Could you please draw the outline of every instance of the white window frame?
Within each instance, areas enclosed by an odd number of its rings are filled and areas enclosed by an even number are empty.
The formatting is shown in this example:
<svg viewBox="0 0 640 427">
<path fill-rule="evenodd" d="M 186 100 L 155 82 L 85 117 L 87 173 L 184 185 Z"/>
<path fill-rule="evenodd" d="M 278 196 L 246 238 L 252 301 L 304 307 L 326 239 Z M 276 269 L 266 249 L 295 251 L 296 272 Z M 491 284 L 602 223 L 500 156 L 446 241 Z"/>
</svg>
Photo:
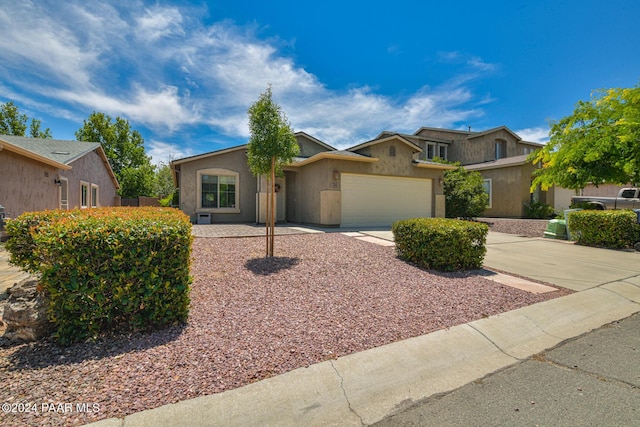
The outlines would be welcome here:
<svg viewBox="0 0 640 427">
<path fill-rule="evenodd" d="M 488 179 L 483 179 L 483 187 L 486 193 L 488 193 L 489 197 L 489 201 L 488 208 L 492 208 L 492 178 L 486 178 Z M 489 184 L 487 185 L 485 187 L 485 184 Z"/>
<path fill-rule="evenodd" d="M 91 183 L 90 193 L 90 206 L 93 208 L 98 208 L 99 206 L 99 186 L 96 184 Z M 95 198 L 94 195 L 94 189 L 95 191 Z"/>
<path fill-rule="evenodd" d="M 89 208 L 90 204 L 90 186 L 89 182 L 84 181 L 80 181 L 80 198 L 79 200 L 81 209 L 84 209 Z M 83 191 L 86 191 L 86 197 L 83 193 Z"/>
<path fill-rule="evenodd" d="M 201 169 L 197 171 L 197 194 L 196 211 L 199 212 L 222 213 L 240 213 L 240 197 L 241 193 L 240 188 L 240 174 L 236 171 L 220 168 Z M 235 177 L 235 207 L 227 208 L 210 208 L 202 206 L 202 176 L 206 175 L 217 176 Z"/>
</svg>

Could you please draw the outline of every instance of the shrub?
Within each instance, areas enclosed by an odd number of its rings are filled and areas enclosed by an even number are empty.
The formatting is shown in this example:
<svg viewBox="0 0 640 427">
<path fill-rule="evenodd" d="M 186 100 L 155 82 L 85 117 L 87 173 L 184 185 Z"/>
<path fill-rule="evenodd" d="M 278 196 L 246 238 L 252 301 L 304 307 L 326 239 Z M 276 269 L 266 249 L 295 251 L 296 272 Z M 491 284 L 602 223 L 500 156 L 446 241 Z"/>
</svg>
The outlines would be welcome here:
<svg viewBox="0 0 640 427">
<path fill-rule="evenodd" d="M 582 210 L 580 211 L 569 212 L 568 219 L 568 227 L 570 228 L 572 236 L 578 244 L 611 248 L 619 248 L 632 247 L 640 238 L 640 227 L 637 222 L 637 214 L 631 210 Z"/>
<path fill-rule="evenodd" d="M 488 231 L 488 224 L 461 220 L 438 218 L 416 218 L 394 222 L 392 226 L 398 256 L 402 259 L 408 261 L 425 268 L 443 271 L 455 271 L 481 268 L 486 250 L 485 244 Z"/>
<path fill-rule="evenodd" d="M 465 170 L 462 166 L 458 166 L 456 169 L 444 171 L 444 186 L 443 191 L 445 196 L 446 214 L 447 218 L 464 218 L 469 219 L 480 216 L 488 207 L 489 197 L 484 188 L 483 183 L 483 178 L 479 172 Z"/>
<path fill-rule="evenodd" d="M 547 204 L 537 201 L 532 202 L 524 204 L 525 212 L 525 217 L 535 219 L 543 219 L 552 218 L 555 214 L 553 207 Z"/>
<path fill-rule="evenodd" d="M 104 208 L 98 209 L 67 211 L 54 211 L 24 214 L 9 224 L 11 235 L 7 243 L 12 262 L 41 275 L 41 282 L 48 295 L 50 320 L 56 325 L 56 338 L 64 344 L 96 337 L 102 333 L 113 330 L 148 329 L 186 320 L 188 314 L 190 277 L 189 270 L 192 236 L 189 218 L 177 209 L 147 208 Z"/>
</svg>

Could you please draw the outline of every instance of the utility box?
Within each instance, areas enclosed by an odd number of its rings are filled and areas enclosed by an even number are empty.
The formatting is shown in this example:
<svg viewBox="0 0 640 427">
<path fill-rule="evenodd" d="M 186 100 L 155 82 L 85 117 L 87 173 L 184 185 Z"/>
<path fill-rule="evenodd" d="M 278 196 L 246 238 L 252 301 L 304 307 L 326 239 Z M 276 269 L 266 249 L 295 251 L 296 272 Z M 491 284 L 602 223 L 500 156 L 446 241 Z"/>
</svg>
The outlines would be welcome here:
<svg viewBox="0 0 640 427">
<path fill-rule="evenodd" d="M 566 221 L 564 220 L 553 219 L 548 223 L 546 231 L 544 233 L 544 238 L 550 238 L 562 240 L 566 240 Z"/>
<path fill-rule="evenodd" d="M 197 223 L 198 225 L 202 225 L 211 224 L 211 213 L 207 213 L 209 212 L 205 213 L 198 213 L 197 216 Z"/>
</svg>

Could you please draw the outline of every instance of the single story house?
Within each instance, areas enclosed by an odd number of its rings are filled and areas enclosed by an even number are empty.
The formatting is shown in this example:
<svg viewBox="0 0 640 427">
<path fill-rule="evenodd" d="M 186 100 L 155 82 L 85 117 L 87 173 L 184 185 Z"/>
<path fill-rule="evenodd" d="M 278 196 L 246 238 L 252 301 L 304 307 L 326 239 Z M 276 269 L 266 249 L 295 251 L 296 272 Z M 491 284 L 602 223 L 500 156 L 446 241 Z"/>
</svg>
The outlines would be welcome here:
<svg viewBox="0 0 640 427">
<path fill-rule="evenodd" d="M 0 203 L 9 217 L 15 217 L 27 211 L 38 211 L 50 209 L 88 208 L 115 205 L 116 195 L 119 185 L 103 149 L 99 143 L 50 139 L 29 138 L 9 135 L 0 135 Z"/>
<path fill-rule="evenodd" d="M 290 222 L 328 226 L 387 226 L 396 220 L 414 217 L 443 217 L 446 211 L 443 190 L 443 172 L 453 167 L 420 157 L 424 149 L 400 134 L 386 134 L 375 139 L 341 151 L 301 131 L 294 135 L 300 148 L 299 158 L 284 168 L 284 176 L 277 178 L 276 217 L 278 222 Z M 171 161 L 175 184 L 179 189 L 179 206 L 196 223 L 265 222 L 267 187 L 265 179 L 253 176 L 247 164 L 247 144 Z"/>
</svg>

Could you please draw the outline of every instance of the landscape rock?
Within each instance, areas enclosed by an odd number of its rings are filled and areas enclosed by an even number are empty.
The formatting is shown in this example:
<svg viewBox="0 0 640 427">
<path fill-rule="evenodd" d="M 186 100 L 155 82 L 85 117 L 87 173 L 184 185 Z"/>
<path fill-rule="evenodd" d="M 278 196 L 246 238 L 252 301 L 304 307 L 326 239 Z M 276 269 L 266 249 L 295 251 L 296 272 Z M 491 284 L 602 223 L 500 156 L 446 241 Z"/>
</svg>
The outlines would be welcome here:
<svg viewBox="0 0 640 427">
<path fill-rule="evenodd" d="M 10 295 L 4 306 L 4 311 L 2 318 L 6 326 L 4 338 L 12 340 L 35 341 L 49 335 L 52 330 L 52 325 L 47 316 L 47 307 L 44 292 L 39 289 L 39 282 L 37 278 L 29 277 L 19 282 L 8 291 Z"/>
</svg>

